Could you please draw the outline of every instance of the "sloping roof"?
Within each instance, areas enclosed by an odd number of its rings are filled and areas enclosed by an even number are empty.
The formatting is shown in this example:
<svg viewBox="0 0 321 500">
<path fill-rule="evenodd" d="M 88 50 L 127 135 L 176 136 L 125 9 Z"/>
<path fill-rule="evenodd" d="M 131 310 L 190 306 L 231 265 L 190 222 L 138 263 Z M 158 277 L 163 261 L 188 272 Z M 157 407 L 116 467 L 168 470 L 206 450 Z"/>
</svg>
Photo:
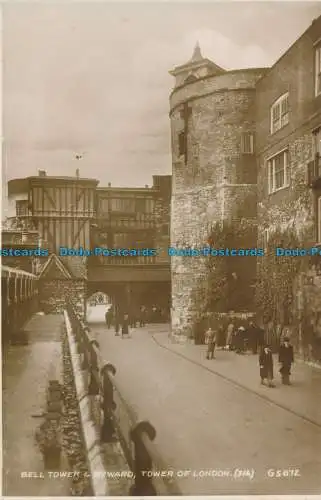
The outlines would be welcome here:
<svg viewBox="0 0 321 500">
<path fill-rule="evenodd" d="M 52 279 L 72 279 L 73 277 L 69 271 L 56 254 L 51 254 L 50 256 L 44 265 L 40 273 L 39 279 L 43 279 L 49 277 Z"/>
<path fill-rule="evenodd" d="M 86 257 L 78 256 L 67 256 L 69 257 L 64 257 L 60 260 L 63 261 L 65 267 L 70 273 L 73 278 L 78 279 L 87 279 L 87 265 L 86 263 L 87 259 Z"/>
</svg>

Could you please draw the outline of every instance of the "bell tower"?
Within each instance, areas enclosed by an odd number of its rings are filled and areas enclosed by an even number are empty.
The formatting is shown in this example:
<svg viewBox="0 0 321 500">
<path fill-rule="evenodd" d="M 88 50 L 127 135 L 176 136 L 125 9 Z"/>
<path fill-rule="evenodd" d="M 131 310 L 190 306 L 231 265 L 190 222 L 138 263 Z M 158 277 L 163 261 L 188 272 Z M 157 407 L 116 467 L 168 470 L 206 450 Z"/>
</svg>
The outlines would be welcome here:
<svg viewBox="0 0 321 500">
<path fill-rule="evenodd" d="M 194 82 L 199 79 L 211 75 L 217 75 L 221 74 L 226 71 L 208 59 L 203 57 L 201 51 L 200 47 L 199 42 L 197 42 L 194 49 L 193 54 L 190 60 L 186 63 L 182 65 L 176 67 L 172 70 L 168 72 L 175 77 L 175 88 L 186 84 Z"/>
</svg>

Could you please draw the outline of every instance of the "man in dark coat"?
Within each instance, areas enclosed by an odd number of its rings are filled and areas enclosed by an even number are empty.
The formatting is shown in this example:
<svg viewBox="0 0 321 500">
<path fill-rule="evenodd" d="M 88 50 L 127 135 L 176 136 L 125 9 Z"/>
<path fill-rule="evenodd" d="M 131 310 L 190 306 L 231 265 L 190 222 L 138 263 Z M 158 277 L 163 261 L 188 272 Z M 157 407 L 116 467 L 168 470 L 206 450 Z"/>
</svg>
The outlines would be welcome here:
<svg viewBox="0 0 321 500">
<path fill-rule="evenodd" d="M 119 336 L 120 324 L 120 317 L 119 312 L 117 309 L 115 312 L 115 335 L 118 336 Z"/>
<path fill-rule="evenodd" d="M 258 348 L 258 346 L 261 350 L 264 344 L 264 330 L 262 329 L 253 322 L 251 321 L 249 325 L 248 331 L 249 345 L 253 353 L 253 354 L 257 354 Z"/>
<path fill-rule="evenodd" d="M 280 372 L 282 379 L 282 383 L 286 385 L 290 385 L 291 366 L 294 361 L 293 347 L 290 343 L 288 337 L 285 337 L 280 347 L 279 352 L 279 362 L 281 365 Z"/>
<path fill-rule="evenodd" d="M 140 327 L 142 327 L 146 325 L 146 308 L 145 306 L 141 306 L 140 311 Z"/>
<path fill-rule="evenodd" d="M 122 327 L 122 338 L 124 338 L 124 336 L 128 336 L 129 334 L 129 317 L 127 313 L 125 313 L 123 318 Z"/>
<path fill-rule="evenodd" d="M 259 358 L 260 371 L 261 383 L 263 386 L 265 379 L 267 379 L 269 388 L 270 387 L 274 387 L 273 382 L 274 375 L 273 372 L 273 359 L 272 352 L 269 346 L 264 346 L 261 351 Z"/>
</svg>

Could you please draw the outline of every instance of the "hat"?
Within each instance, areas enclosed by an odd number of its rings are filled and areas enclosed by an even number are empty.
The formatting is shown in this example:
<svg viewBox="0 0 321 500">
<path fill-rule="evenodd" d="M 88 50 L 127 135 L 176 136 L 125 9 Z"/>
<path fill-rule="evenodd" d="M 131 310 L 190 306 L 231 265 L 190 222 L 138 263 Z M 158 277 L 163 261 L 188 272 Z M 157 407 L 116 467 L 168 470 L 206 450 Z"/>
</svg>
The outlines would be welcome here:
<svg viewBox="0 0 321 500">
<path fill-rule="evenodd" d="M 242 326 L 241 326 L 237 329 L 240 330 L 244 331 L 246 329 Z"/>
</svg>

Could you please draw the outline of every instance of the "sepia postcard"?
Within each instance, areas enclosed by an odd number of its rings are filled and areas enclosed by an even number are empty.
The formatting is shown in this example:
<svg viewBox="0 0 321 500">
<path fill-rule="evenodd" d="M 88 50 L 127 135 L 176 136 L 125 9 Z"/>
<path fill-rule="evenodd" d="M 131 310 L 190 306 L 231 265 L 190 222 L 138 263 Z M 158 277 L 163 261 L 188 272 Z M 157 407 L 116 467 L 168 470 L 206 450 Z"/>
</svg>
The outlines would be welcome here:
<svg viewBox="0 0 321 500">
<path fill-rule="evenodd" d="M 321 2 L 293 1 L 14 1 L 0 3 L 2 215 L 1 220 L 2 498 L 92 497 L 177 497 L 321 499 Z"/>
</svg>

